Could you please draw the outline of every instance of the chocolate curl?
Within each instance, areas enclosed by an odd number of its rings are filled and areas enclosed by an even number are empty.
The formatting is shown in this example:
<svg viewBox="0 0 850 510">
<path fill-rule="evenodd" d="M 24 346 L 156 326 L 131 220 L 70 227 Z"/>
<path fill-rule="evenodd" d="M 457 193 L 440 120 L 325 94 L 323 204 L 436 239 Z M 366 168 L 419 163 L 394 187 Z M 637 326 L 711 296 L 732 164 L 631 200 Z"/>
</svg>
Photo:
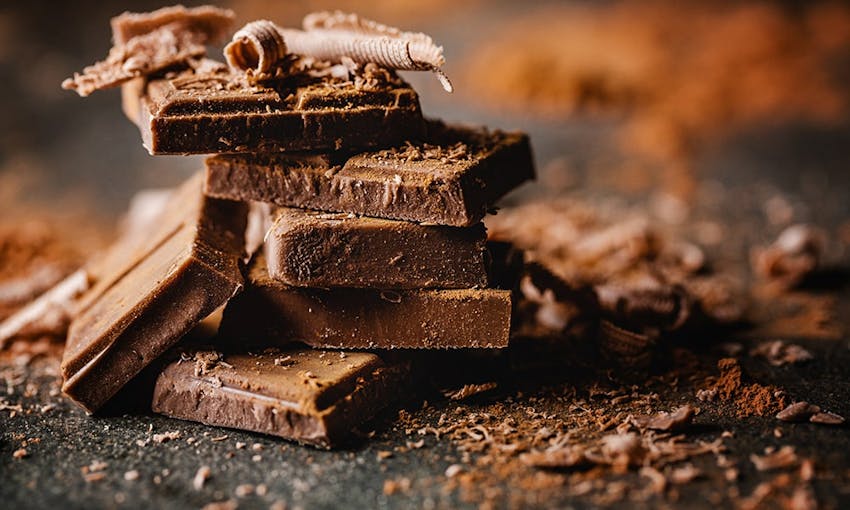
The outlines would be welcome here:
<svg viewBox="0 0 850 510">
<path fill-rule="evenodd" d="M 287 53 L 287 47 L 280 30 L 273 22 L 265 20 L 260 20 L 249 23 L 235 33 L 230 43 L 225 47 L 224 52 L 228 64 L 233 68 L 244 70 L 250 70 L 256 74 L 267 73 L 277 62 L 285 57 Z"/>
<path fill-rule="evenodd" d="M 266 72 L 288 52 L 327 61 L 338 62 L 348 59 L 358 64 L 374 63 L 387 68 L 399 70 L 426 70 L 434 72 L 446 91 L 453 92 L 453 86 L 441 69 L 445 62 L 442 47 L 436 45 L 430 37 L 421 33 L 405 32 L 355 15 L 338 12 L 319 12 L 306 16 L 303 23 L 304 30 L 284 29 L 267 21 L 252 22 L 241 29 L 225 49 L 225 55 L 232 68 L 259 74 Z"/>
</svg>

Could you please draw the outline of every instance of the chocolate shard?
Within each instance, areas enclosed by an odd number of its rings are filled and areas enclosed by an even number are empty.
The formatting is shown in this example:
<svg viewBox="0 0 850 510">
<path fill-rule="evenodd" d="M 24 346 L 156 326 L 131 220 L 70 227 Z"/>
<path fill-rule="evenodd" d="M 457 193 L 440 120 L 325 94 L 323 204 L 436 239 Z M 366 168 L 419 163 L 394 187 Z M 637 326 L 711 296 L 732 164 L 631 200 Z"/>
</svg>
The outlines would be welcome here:
<svg viewBox="0 0 850 510">
<path fill-rule="evenodd" d="M 326 448 L 336 445 L 356 427 L 372 417 L 392 400 L 398 397 L 404 382 L 409 379 L 409 364 L 402 362 L 386 362 L 376 354 L 360 352 L 336 353 L 296 347 L 283 350 L 269 348 L 258 354 L 239 353 L 224 354 L 208 350 L 183 353 L 180 358 L 167 365 L 158 377 L 155 387 L 152 407 L 155 412 L 177 418 L 278 436 L 299 442 Z"/>
<path fill-rule="evenodd" d="M 293 341 L 303 342 L 314 347 L 355 349 L 430 348 L 500 348 L 508 346 L 512 301 L 512 291 L 492 288 L 476 289 L 442 289 L 386 290 L 345 288 L 325 289 L 291 287 L 269 278 L 264 255 L 253 259 L 249 272 L 249 284 L 244 292 L 229 303 L 225 309 L 220 331 L 224 337 L 253 342 L 261 340 L 270 345 L 285 345 Z"/>
<path fill-rule="evenodd" d="M 207 198 L 202 195 L 199 180 L 195 177 L 184 187 L 165 209 L 177 215 L 170 225 L 158 224 L 136 234 L 133 241 L 121 241 L 125 247 L 117 247 L 112 261 L 101 267 L 102 274 L 90 291 L 94 293 L 81 308 L 71 324 L 62 363 L 63 391 L 89 412 L 95 412 L 147 365 L 173 345 L 196 324 L 240 290 L 243 282 L 238 262 L 243 252 L 246 205 Z M 193 205 L 174 202 L 186 198 L 190 185 L 194 185 L 191 201 Z M 131 254 L 123 264 L 119 262 L 121 253 Z"/>
<path fill-rule="evenodd" d="M 486 230 L 481 223 L 469 228 L 425 226 L 410 222 L 364 217 L 341 213 L 329 213 L 287 208 L 277 210 L 274 222 L 266 237 L 265 249 L 270 278 L 287 284 L 300 287 L 345 287 L 391 289 L 487 287 L 486 251 Z"/>
<path fill-rule="evenodd" d="M 144 86 L 127 86 L 122 89 L 125 113 L 139 126 L 145 146 L 151 154 L 199 154 L 245 152 L 358 150 L 392 145 L 422 134 L 423 124 L 417 93 L 391 71 L 363 68 L 354 78 L 333 76 L 317 62 L 304 62 L 279 78 L 258 84 L 250 84 L 244 75 L 231 72 L 223 63 L 203 59 L 190 68 L 151 80 Z"/>
<path fill-rule="evenodd" d="M 528 137 L 524 134 L 448 125 L 431 120 L 428 125 L 425 141 L 410 143 L 391 149 L 345 156 L 337 154 L 328 156 L 280 154 L 221 155 L 208 158 L 205 191 L 211 196 L 236 200 L 253 200 L 285 206 L 453 226 L 472 226 L 479 222 L 499 198 L 524 182 L 534 178 L 534 168 Z"/>
</svg>

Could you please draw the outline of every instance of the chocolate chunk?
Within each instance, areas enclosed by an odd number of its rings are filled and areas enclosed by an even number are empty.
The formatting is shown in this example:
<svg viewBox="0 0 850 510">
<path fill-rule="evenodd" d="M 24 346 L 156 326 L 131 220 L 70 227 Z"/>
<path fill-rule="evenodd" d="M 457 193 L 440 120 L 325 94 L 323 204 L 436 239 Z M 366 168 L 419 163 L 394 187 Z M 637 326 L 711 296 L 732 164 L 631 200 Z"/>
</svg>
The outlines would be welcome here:
<svg viewBox="0 0 850 510">
<path fill-rule="evenodd" d="M 215 425 L 269 434 L 326 448 L 333 446 L 350 433 L 352 429 L 367 420 L 399 394 L 408 373 L 407 365 L 403 363 L 387 363 L 375 354 L 358 352 L 346 352 L 344 357 L 337 353 L 301 348 L 291 348 L 286 350 L 268 349 L 260 354 L 222 354 L 206 351 L 185 354 L 164 368 L 156 382 L 152 407 L 155 412 L 177 418 Z"/>
<path fill-rule="evenodd" d="M 340 213 L 329 213 L 282 208 L 276 214 L 273 226 L 266 236 L 266 256 L 270 278 L 298 287 L 346 287 L 391 289 L 487 287 L 487 276 L 485 255 L 486 230 L 481 223 L 469 228 L 425 226 L 410 222 L 364 217 Z"/>
<path fill-rule="evenodd" d="M 193 67 L 148 82 L 145 87 L 131 84 L 122 88 L 125 112 L 139 126 L 145 146 L 151 154 L 201 154 L 231 152 L 359 149 L 388 146 L 422 134 L 423 124 L 417 93 L 390 71 L 370 80 L 335 78 L 308 64 L 300 72 L 260 84 L 249 84 L 244 74 L 232 72 L 220 63 L 204 59 Z"/>
<path fill-rule="evenodd" d="M 507 346 L 511 319 L 511 291 L 498 289 L 394 290 L 354 289 L 350 288 L 322 289 L 291 287 L 269 278 L 264 255 L 253 260 L 249 275 L 249 284 L 244 292 L 229 303 L 225 310 L 220 330 L 223 336 L 252 342 L 263 341 L 275 346 L 298 340 L 314 347 L 343 348 L 464 348 L 468 347 L 499 348 Z"/>
<path fill-rule="evenodd" d="M 498 199 L 521 183 L 534 178 L 534 168 L 527 135 L 447 125 L 429 121 L 426 140 L 387 150 L 358 154 L 348 157 L 341 155 L 312 156 L 284 154 L 223 155 L 207 159 L 207 178 L 205 191 L 212 196 L 242 201 L 251 200 L 274 203 L 278 205 L 453 226 L 470 226 L 479 222 Z"/>
<path fill-rule="evenodd" d="M 93 295 L 72 322 L 62 364 L 64 380 L 63 391 L 89 412 L 96 411 L 141 370 L 175 343 L 196 324 L 222 304 L 242 287 L 239 259 L 243 250 L 246 205 L 207 198 L 201 194 L 199 179 L 194 178 L 179 192 L 165 209 L 180 215 L 172 220 L 170 225 L 158 224 L 134 236 L 134 241 L 115 253 L 132 253 L 128 264 L 112 263 L 103 266 L 104 274 L 92 290 Z M 186 198 L 192 183 L 195 187 L 189 204 L 174 202 Z M 147 244 L 137 241 L 148 238 Z"/>
</svg>

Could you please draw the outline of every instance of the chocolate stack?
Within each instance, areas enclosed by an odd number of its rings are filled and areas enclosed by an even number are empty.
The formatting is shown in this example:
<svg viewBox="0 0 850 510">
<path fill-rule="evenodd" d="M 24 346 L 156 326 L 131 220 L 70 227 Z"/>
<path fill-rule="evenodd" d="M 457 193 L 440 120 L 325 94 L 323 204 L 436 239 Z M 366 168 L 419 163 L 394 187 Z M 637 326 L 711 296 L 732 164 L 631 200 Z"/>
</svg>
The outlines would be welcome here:
<svg viewBox="0 0 850 510">
<path fill-rule="evenodd" d="M 513 282 L 497 276 L 500 255 L 489 250 L 482 218 L 501 196 L 535 175 L 527 136 L 423 120 L 416 92 L 395 73 L 395 69 L 431 69 L 448 84 L 440 70 L 441 50 L 422 34 L 410 34 L 347 14 L 319 13 L 306 17 L 303 31 L 282 29 L 268 22 L 253 22 L 237 32 L 226 51 L 230 66 L 206 58 L 203 47 L 226 33 L 233 13 L 210 7 L 188 9 L 173 7 L 146 14 L 123 14 L 112 21 L 116 45 L 108 58 L 65 83 L 81 93 L 121 84 L 125 112 L 138 126 L 151 154 L 187 153 L 208 154 L 205 171 L 186 182 L 150 215 L 128 227 L 118 242 L 86 267 L 92 285 L 78 303 L 63 361 L 64 392 L 93 413 L 148 366 L 157 374 L 152 406 L 155 412 L 190 420 L 266 433 L 328 447 L 389 402 L 410 379 L 411 349 L 500 348 L 509 344 Z M 198 323 L 224 305 L 223 318 L 210 347 L 198 347 L 184 338 Z M 370 53 L 363 48 L 392 47 L 426 41 L 435 52 Z M 405 349 L 403 356 L 388 349 Z"/>
</svg>

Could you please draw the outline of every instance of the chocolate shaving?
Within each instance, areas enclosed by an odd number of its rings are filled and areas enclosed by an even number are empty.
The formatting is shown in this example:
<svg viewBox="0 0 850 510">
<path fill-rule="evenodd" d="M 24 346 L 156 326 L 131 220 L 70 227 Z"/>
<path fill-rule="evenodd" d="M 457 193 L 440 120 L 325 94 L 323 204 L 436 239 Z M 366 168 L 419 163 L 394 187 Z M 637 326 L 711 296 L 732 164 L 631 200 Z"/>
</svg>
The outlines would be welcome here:
<svg viewBox="0 0 850 510">
<path fill-rule="evenodd" d="M 843 425 L 845 421 L 843 417 L 837 414 L 829 412 L 817 412 L 808 419 L 812 423 L 827 425 Z"/>
<path fill-rule="evenodd" d="M 84 270 L 78 270 L 8 318 L 0 324 L 0 349 L 8 340 L 17 336 L 37 334 L 53 334 L 57 336 L 62 336 L 66 330 L 71 316 L 74 300 L 89 287 L 88 276 Z"/>
<path fill-rule="evenodd" d="M 796 344 L 788 344 L 780 340 L 768 342 L 763 342 L 749 352 L 751 355 L 765 358 L 771 366 L 780 366 L 800 363 L 814 359 L 813 354 L 804 348 Z"/>
<path fill-rule="evenodd" d="M 497 386 L 497 382 L 486 382 L 488 383 L 474 384 L 467 384 L 459 389 L 451 391 L 445 391 L 443 392 L 445 396 L 452 400 L 457 401 L 463 400 L 482 393 L 495 389 Z"/>
<path fill-rule="evenodd" d="M 680 430 L 687 427 L 691 424 L 696 413 L 696 409 L 689 405 L 685 405 L 669 413 L 663 412 L 650 416 L 642 416 L 636 417 L 632 420 L 637 427 L 641 429 L 647 429 L 667 432 Z"/>
<path fill-rule="evenodd" d="M 786 468 L 794 465 L 798 462 L 798 458 L 793 447 L 786 445 L 776 451 L 766 451 L 765 455 L 761 456 L 753 454 L 749 458 L 758 471 L 767 471 Z"/>
<path fill-rule="evenodd" d="M 445 62 L 441 47 L 436 45 L 430 37 L 421 33 L 406 32 L 351 14 L 336 11 L 311 13 L 304 18 L 302 30 L 281 28 L 269 21 L 262 20 L 249 23 L 237 32 L 225 49 L 225 55 L 231 67 L 255 75 L 267 73 L 289 53 L 337 63 L 366 65 L 370 63 L 396 70 L 429 70 L 435 74 L 446 91 L 453 92 L 453 86 L 441 69 Z"/>
<path fill-rule="evenodd" d="M 820 407 L 804 401 L 791 404 L 776 415 L 776 418 L 782 421 L 791 422 L 799 422 L 806 421 L 816 414 L 820 412 Z"/>
<path fill-rule="evenodd" d="M 825 243 L 825 234 L 819 229 L 807 224 L 799 224 L 786 228 L 770 246 L 755 250 L 753 254 L 753 269 L 759 275 L 789 287 L 796 285 L 819 267 Z"/>
</svg>

